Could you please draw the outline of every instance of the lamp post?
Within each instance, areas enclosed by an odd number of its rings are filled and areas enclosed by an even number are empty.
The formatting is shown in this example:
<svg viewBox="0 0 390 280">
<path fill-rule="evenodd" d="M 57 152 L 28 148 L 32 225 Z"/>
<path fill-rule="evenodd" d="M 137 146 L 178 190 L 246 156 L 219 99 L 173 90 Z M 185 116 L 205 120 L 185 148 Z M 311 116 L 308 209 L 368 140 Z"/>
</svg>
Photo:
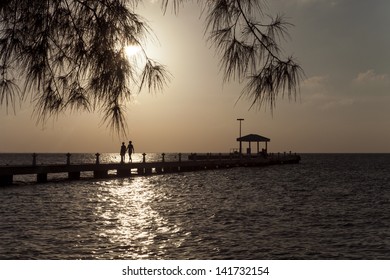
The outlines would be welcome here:
<svg viewBox="0 0 390 280">
<path fill-rule="evenodd" d="M 241 138 L 241 124 L 243 120 L 244 122 L 244 119 L 242 118 L 238 118 L 237 121 L 239 121 L 239 138 Z M 240 139 L 239 143 L 240 141 L 239 153 L 241 156 L 242 152 L 242 142 Z"/>
</svg>

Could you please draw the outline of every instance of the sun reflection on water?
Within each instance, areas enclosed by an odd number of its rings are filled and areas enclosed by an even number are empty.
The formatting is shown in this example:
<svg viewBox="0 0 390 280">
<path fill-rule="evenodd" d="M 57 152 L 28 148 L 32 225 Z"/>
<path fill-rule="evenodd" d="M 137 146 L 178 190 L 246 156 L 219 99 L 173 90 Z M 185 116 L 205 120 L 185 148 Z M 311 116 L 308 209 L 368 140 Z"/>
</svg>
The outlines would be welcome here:
<svg viewBox="0 0 390 280">
<path fill-rule="evenodd" d="M 99 220 L 101 225 L 97 234 L 100 238 L 110 244 L 117 244 L 109 250 L 115 251 L 115 256 L 121 258 L 157 258 L 166 256 L 166 250 L 172 246 L 177 247 L 181 246 L 180 237 L 177 241 L 177 236 L 181 229 L 178 225 L 172 224 L 157 211 L 153 207 L 153 201 L 164 201 L 163 194 L 157 192 L 156 188 L 147 177 L 136 177 L 134 178 L 100 182 L 100 188 L 98 198 L 98 203 L 95 214 Z M 175 243 L 171 240 L 175 236 Z"/>
</svg>

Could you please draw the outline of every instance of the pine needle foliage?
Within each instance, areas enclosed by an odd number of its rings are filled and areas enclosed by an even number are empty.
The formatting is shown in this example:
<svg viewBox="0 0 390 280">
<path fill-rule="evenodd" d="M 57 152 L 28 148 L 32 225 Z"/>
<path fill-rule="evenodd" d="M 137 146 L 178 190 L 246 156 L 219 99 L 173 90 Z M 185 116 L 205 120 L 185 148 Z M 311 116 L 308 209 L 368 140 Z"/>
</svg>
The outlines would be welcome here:
<svg viewBox="0 0 390 280">
<path fill-rule="evenodd" d="M 165 66 L 149 57 L 144 48 L 146 40 L 153 35 L 145 19 L 135 12 L 142 0 L 1 0 L 0 5 L 0 105 L 15 109 L 15 104 L 30 96 L 38 122 L 42 122 L 65 111 L 102 111 L 102 121 L 116 133 L 126 132 L 126 106 L 134 94 L 145 88 L 151 91 L 162 91 L 170 79 L 170 74 Z M 296 94 L 303 71 L 293 58 L 282 59 L 279 44 L 280 39 L 285 38 L 289 24 L 282 17 L 278 16 L 264 24 L 266 18 L 263 13 L 264 0 L 198 0 L 205 16 L 207 38 L 221 56 L 221 66 L 225 82 L 235 79 L 248 81 L 241 95 L 251 97 L 254 106 L 267 103 L 274 107 L 277 95 L 286 93 L 290 97 Z M 181 5 L 191 0 L 162 0 L 161 5 L 164 12 L 170 7 L 177 13 Z M 125 52 L 127 45 L 139 46 L 143 60 L 129 60 Z M 142 66 L 136 61 L 143 61 Z"/>
<path fill-rule="evenodd" d="M 284 58 L 280 47 L 281 41 L 289 37 L 287 32 L 291 24 L 285 21 L 283 17 L 279 15 L 273 18 L 264 14 L 266 1 L 248 0 L 243 1 L 237 0 L 209 0 L 203 1 L 203 9 L 206 16 L 206 31 L 210 43 L 215 47 L 221 58 L 220 62 L 221 70 L 224 75 L 224 81 L 235 79 L 246 83 L 240 97 L 245 96 L 252 101 L 252 107 L 269 105 L 272 111 L 275 106 L 278 95 L 287 95 L 289 99 L 295 98 L 299 89 L 299 84 L 304 74 L 303 70 L 293 57 Z"/>
<path fill-rule="evenodd" d="M 66 110 L 82 110 L 91 111 L 97 109 L 102 110 L 104 122 L 116 132 L 126 132 L 125 105 L 141 88 L 146 87 L 151 90 L 160 89 L 169 81 L 169 74 L 166 67 L 149 58 L 145 51 L 143 52 L 145 64 L 140 66 L 127 58 L 124 48 L 128 45 L 135 45 L 143 48 L 150 31 L 146 22 L 142 17 L 135 13 L 135 9 L 140 1 L 121 0 L 2 0 L 0 6 L 0 102 L 8 107 L 14 105 L 16 101 L 31 96 L 37 120 L 44 121 Z"/>
<path fill-rule="evenodd" d="M 265 15 L 267 0 L 197 0 L 201 5 L 206 24 L 205 33 L 209 42 L 216 50 L 220 57 L 220 68 L 223 74 L 224 82 L 235 80 L 246 83 L 239 98 L 246 97 L 252 101 L 251 106 L 263 107 L 268 105 L 273 111 L 278 95 L 287 95 L 289 99 L 296 98 L 300 86 L 300 82 L 304 75 L 304 71 L 293 57 L 284 57 L 280 47 L 282 41 L 288 37 L 288 28 L 293 25 L 284 20 L 284 16 L 278 15 L 272 17 Z M 167 9 L 170 3 L 175 11 L 187 0 L 163 0 L 163 8 Z"/>
</svg>

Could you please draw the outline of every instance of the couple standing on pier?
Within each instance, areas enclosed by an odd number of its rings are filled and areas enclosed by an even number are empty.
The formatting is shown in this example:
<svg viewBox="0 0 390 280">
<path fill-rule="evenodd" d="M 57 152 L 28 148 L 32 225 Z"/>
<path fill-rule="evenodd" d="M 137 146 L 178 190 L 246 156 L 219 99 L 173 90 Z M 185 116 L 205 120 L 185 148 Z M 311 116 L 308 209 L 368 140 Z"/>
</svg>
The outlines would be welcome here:
<svg viewBox="0 0 390 280">
<path fill-rule="evenodd" d="M 129 143 L 127 147 L 126 147 L 124 142 L 123 141 L 121 147 L 120 151 L 121 159 L 121 163 L 123 163 L 125 162 L 125 158 L 126 152 L 127 150 L 129 157 L 129 162 L 132 162 L 132 158 L 131 156 L 134 151 L 134 147 L 131 140 Z"/>
</svg>

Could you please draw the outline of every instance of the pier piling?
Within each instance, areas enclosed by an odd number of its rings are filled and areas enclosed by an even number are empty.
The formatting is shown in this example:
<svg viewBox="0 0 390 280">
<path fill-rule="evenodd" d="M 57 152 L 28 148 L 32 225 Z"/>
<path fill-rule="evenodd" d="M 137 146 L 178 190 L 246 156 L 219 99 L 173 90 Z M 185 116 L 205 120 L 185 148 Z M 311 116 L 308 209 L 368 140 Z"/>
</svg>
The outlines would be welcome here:
<svg viewBox="0 0 390 280">
<path fill-rule="evenodd" d="M 75 172 L 69 172 L 68 175 L 68 179 L 73 180 L 79 180 L 81 177 L 81 172 L 77 172 L 77 171 Z"/>
<path fill-rule="evenodd" d="M 97 165 L 100 164 L 100 154 L 98 153 L 95 154 L 96 158 L 96 163 Z"/>
<path fill-rule="evenodd" d="M 47 175 L 49 174 L 45 173 L 38 173 L 37 176 L 37 182 L 39 183 L 43 183 L 47 182 Z"/>
<path fill-rule="evenodd" d="M 38 154 L 34 153 L 32 155 L 32 165 L 35 166 L 36 166 L 36 163 L 37 155 Z"/>
<path fill-rule="evenodd" d="M 4 186 L 11 185 L 13 182 L 13 175 L 1 175 L 0 178 L 0 186 Z"/>
<path fill-rule="evenodd" d="M 66 164 L 68 165 L 72 164 L 71 163 L 70 159 L 71 155 L 72 154 L 68 153 L 66 154 L 67 158 Z"/>
</svg>

